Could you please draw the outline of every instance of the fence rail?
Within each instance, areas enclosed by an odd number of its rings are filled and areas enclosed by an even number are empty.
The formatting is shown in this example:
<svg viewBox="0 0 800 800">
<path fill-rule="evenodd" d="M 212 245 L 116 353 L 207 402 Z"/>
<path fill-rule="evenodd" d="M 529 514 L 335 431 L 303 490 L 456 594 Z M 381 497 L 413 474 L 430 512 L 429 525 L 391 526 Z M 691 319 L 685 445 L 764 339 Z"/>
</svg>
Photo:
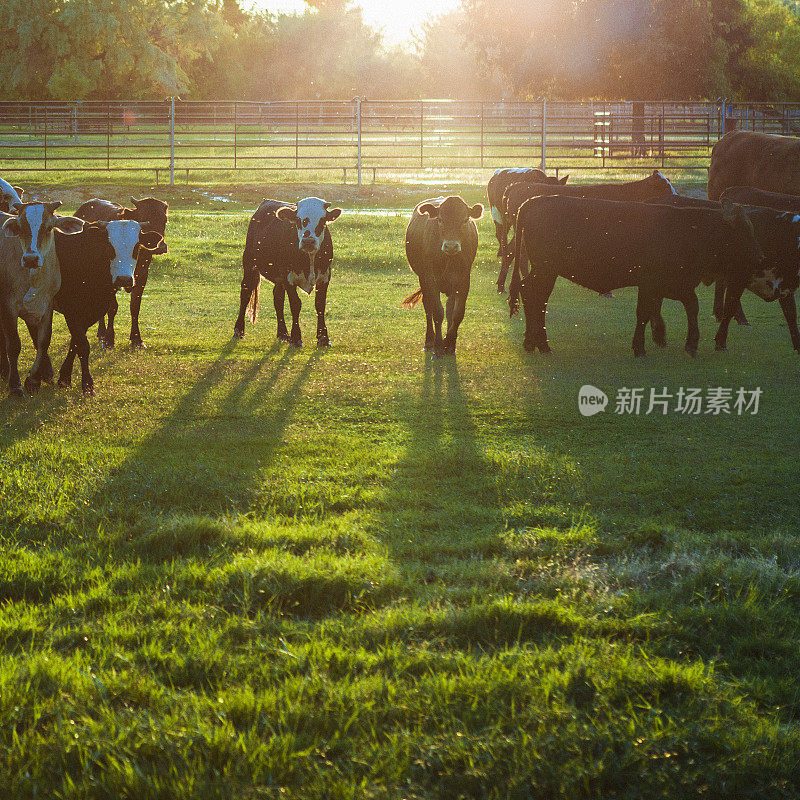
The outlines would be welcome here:
<svg viewBox="0 0 800 800">
<path fill-rule="evenodd" d="M 673 169 L 702 169 L 708 166 L 711 147 L 724 132 L 737 128 L 800 136 L 800 104 L 729 104 L 725 99 L 712 102 L 562 102 L 546 100 L 531 102 L 390 101 L 246 102 L 187 102 L 170 99 L 166 102 L 0 102 L 0 169 L 4 172 L 56 170 L 151 170 L 169 172 L 172 183 L 176 172 L 201 171 L 342 171 L 345 179 L 349 169 L 361 184 L 363 172 L 403 173 L 429 171 L 443 177 L 456 172 L 520 164 L 542 164 L 553 170 L 643 170 L 654 166 Z"/>
</svg>

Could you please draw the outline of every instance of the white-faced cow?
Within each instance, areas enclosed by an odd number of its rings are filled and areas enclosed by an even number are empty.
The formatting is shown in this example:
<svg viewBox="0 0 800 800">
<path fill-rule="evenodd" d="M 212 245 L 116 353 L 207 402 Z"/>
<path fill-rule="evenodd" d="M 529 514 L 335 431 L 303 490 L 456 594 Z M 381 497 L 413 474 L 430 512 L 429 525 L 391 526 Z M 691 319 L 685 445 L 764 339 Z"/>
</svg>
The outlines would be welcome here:
<svg viewBox="0 0 800 800">
<path fill-rule="evenodd" d="M 80 359 L 83 393 L 90 395 L 94 392 L 93 380 L 89 372 L 88 360 L 90 348 L 86 334 L 89 328 L 105 314 L 118 289 L 132 289 L 135 285 L 135 271 L 140 251 L 156 252 L 163 242 L 161 235 L 155 231 L 143 232 L 139 223 L 131 220 L 115 220 L 108 222 L 86 222 L 80 235 L 68 236 L 56 235 L 56 249 L 61 275 L 61 286 L 54 300 L 54 309 L 63 314 L 71 335 L 68 352 L 59 374 L 59 386 L 70 386 L 75 355 Z"/>
<path fill-rule="evenodd" d="M 317 346 L 328 348 L 331 344 L 325 321 L 326 299 L 331 276 L 333 246 L 328 224 L 339 218 L 342 209 L 330 208 L 330 204 L 319 198 L 310 197 L 293 204 L 272 200 L 263 201 L 250 221 L 243 258 L 243 277 L 240 295 L 240 310 L 234 328 L 234 337 L 240 339 L 244 337 L 245 315 L 255 324 L 258 314 L 261 276 L 274 283 L 273 298 L 277 321 L 277 338 L 297 347 L 303 346 L 299 319 L 301 304 L 298 288 L 309 294 L 316 289 L 315 304 L 317 315 Z M 288 295 L 292 319 L 291 334 L 287 331 L 284 315 L 285 296 Z"/>
<path fill-rule="evenodd" d="M 800 333 L 798 329 L 795 293 L 800 283 L 800 214 L 788 209 L 783 210 L 757 205 L 746 205 L 745 209 L 752 224 L 756 238 L 765 256 L 764 264 L 755 274 L 747 288 L 767 302 L 778 301 L 785 317 L 794 349 L 800 352 Z M 721 211 L 721 203 L 677 195 L 645 201 L 684 207 L 697 207 Z M 719 278 L 715 285 L 714 315 L 721 324 L 724 318 L 725 282 Z M 731 202 L 733 197 L 761 197 L 761 191 L 745 189 L 741 192 L 725 191 L 722 202 Z M 772 198 L 790 198 L 784 204 L 790 207 L 795 204 L 800 213 L 800 197 L 774 194 Z M 718 349 L 726 349 L 727 324 L 723 334 L 718 337 Z M 735 320 L 745 316 L 739 302 L 734 314 Z"/>
<path fill-rule="evenodd" d="M 621 201 L 640 201 L 651 197 L 675 194 L 675 190 L 670 181 L 657 169 L 651 175 L 643 179 L 627 182 L 561 186 L 529 183 L 514 183 L 508 186 L 503 195 L 501 216 L 507 232 L 510 227 L 514 227 L 518 210 L 525 201 L 534 197 L 545 195 L 557 195 L 592 198 Z M 502 264 L 498 280 L 498 291 L 504 291 L 505 282 L 515 249 L 513 238 L 506 250 L 506 256 Z"/>
<path fill-rule="evenodd" d="M 155 198 L 149 197 L 139 200 L 131 198 L 133 208 L 128 208 L 107 200 L 93 199 L 80 206 L 74 215 L 87 221 L 133 220 L 139 223 L 144 233 L 155 232 L 162 238 L 161 244 L 153 251 L 143 247 L 139 249 L 136 265 L 134 286 L 125 290 L 131 294 L 130 302 L 131 322 L 130 340 L 132 348 L 144 347 L 139 325 L 139 317 L 142 298 L 149 274 L 149 268 L 154 256 L 166 254 L 168 250 L 165 239 L 168 216 L 168 203 Z M 118 310 L 118 303 L 115 294 L 108 308 L 108 323 L 105 322 L 105 314 L 98 322 L 98 338 L 104 348 L 114 348 L 115 342 L 114 319 Z"/>
<path fill-rule="evenodd" d="M 509 298 L 511 313 L 515 314 L 522 293 L 526 323 L 524 349 L 551 352 L 545 329 L 546 306 L 558 275 L 594 291 L 605 292 L 627 286 L 639 287 L 633 348 L 636 356 L 644 355 L 644 328 L 657 312 L 664 297 L 679 300 L 686 309 L 688 325 L 686 352 L 695 356 L 699 340 L 697 287 L 701 280 L 725 277 L 728 287 L 723 324 L 731 318 L 736 304 L 765 259 L 746 212 L 738 205 L 727 203 L 719 211 L 692 207 L 685 208 L 562 196 L 543 196 L 526 201 L 518 212 L 515 263 Z M 519 268 L 522 247 L 526 248 L 531 270 L 523 281 Z"/>
<path fill-rule="evenodd" d="M 509 225 L 505 225 L 502 216 L 502 199 L 505 191 L 512 183 L 533 183 L 549 185 L 563 185 L 567 183 L 568 175 L 561 178 L 546 175 L 542 170 L 535 168 L 506 168 L 496 170 L 488 181 L 487 192 L 490 212 L 495 226 L 495 231 L 499 246 L 497 255 L 503 262 L 508 244 L 507 237 L 509 228 L 513 221 Z"/>
<path fill-rule="evenodd" d="M 426 313 L 425 349 L 434 351 L 435 356 L 455 352 L 458 329 L 463 319 L 470 285 L 470 275 L 478 245 L 478 233 L 475 221 L 483 215 L 483 206 L 479 203 L 469 207 L 459 195 L 426 200 L 415 208 L 406 233 L 405 248 L 410 267 L 419 276 L 420 288 L 404 299 L 402 306 L 412 309 L 421 299 Z M 447 295 L 447 333 L 443 339 L 441 331 L 444 313 L 439 293 Z"/>
<path fill-rule="evenodd" d="M 61 274 L 56 254 L 55 231 L 69 235 L 64 238 L 71 238 L 82 230 L 83 221 L 71 216 L 59 216 L 54 213 L 61 203 L 26 203 L 14 205 L 16 215 L 0 214 L 3 235 L 0 239 L 0 342 L 0 375 L 8 379 L 9 393 L 15 396 L 23 396 L 18 369 L 18 361 L 21 345 L 16 320 L 21 317 L 26 323 L 36 348 L 36 358 L 30 373 L 25 380 L 25 387 L 30 392 L 37 391 L 42 381 L 50 382 L 53 377 L 52 365 L 47 353 L 52 331 L 52 317 L 54 298 L 61 285 Z"/>
</svg>

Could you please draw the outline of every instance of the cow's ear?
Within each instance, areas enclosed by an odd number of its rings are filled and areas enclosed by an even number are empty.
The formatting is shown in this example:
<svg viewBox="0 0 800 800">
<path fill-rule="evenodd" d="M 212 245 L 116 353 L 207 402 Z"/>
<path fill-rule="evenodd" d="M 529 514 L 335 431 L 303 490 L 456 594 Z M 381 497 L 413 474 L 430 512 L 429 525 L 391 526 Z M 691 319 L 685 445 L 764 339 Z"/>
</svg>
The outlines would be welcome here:
<svg viewBox="0 0 800 800">
<path fill-rule="evenodd" d="M 477 203 L 470 208 L 469 213 L 470 218 L 477 220 L 481 218 L 483 214 L 484 209 L 482 204 Z"/>
<path fill-rule="evenodd" d="M 334 208 L 326 211 L 326 222 L 331 222 L 339 218 L 342 212 L 342 210 L 338 208 Z"/>
<path fill-rule="evenodd" d="M 56 216 L 53 228 L 58 230 L 63 233 L 69 235 L 73 235 L 81 232 L 84 227 L 84 221 L 74 216 Z"/>
<path fill-rule="evenodd" d="M 45 203 L 44 205 L 47 211 L 52 214 L 62 205 L 62 201 L 52 201 L 54 202 Z"/>
<path fill-rule="evenodd" d="M 721 212 L 724 221 L 729 224 L 733 224 L 738 219 L 742 217 L 743 213 L 742 206 L 727 199 L 721 201 Z"/>
<path fill-rule="evenodd" d="M 566 175 L 562 178 L 558 180 L 558 184 L 561 185 L 566 185 L 570 175 Z"/>
<path fill-rule="evenodd" d="M 297 215 L 295 210 L 288 206 L 283 206 L 276 211 L 275 215 L 279 220 L 290 223 L 295 224 L 297 220 Z"/>
<path fill-rule="evenodd" d="M 130 199 L 133 206 L 135 208 L 137 207 L 140 201 L 141 200 L 138 200 L 132 196 L 131 195 Z"/>
<path fill-rule="evenodd" d="M 439 207 L 431 203 L 424 203 L 417 208 L 419 213 L 427 215 L 432 218 L 438 217 L 439 213 Z"/>
<path fill-rule="evenodd" d="M 5 221 L 2 226 L 3 235 L 10 238 L 13 237 L 21 236 L 21 228 L 18 216 L 7 215 L 3 214 Z"/>
<path fill-rule="evenodd" d="M 142 248 L 149 251 L 156 251 L 163 242 L 161 235 L 153 231 L 140 233 L 139 243 Z"/>
<path fill-rule="evenodd" d="M 24 194 L 24 191 L 22 187 L 15 186 L 11 186 L 17 193 L 21 200 Z"/>
</svg>

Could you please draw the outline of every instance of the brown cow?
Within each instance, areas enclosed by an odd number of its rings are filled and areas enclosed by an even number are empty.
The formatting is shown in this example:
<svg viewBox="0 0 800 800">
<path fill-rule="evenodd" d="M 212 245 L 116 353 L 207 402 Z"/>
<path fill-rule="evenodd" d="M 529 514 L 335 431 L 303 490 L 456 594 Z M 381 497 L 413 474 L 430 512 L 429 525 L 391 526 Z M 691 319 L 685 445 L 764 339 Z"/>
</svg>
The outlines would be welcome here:
<svg viewBox="0 0 800 800">
<path fill-rule="evenodd" d="M 427 325 L 426 329 L 425 350 L 433 350 L 436 356 L 455 352 L 458 329 L 463 318 L 470 285 L 470 274 L 478 246 L 478 233 L 475 221 L 483 215 L 483 206 L 479 203 L 469 207 L 459 195 L 426 200 L 416 207 L 407 229 L 405 245 L 410 268 L 419 276 L 420 288 L 402 301 L 403 307 L 413 308 L 421 299 L 425 308 Z M 447 334 L 443 339 L 441 332 L 444 313 L 439 293 L 447 294 Z"/>
<path fill-rule="evenodd" d="M 786 194 L 767 191 L 746 186 L 737 186 L 726 189 L 721 196 L 721 200 L 725 199 L 744 205 L 757 206 L 800 215 L 800 195 Z"/>
<path fill-rule="evenodd" d="M 502 218 L 509 227 L 515 225 L 517 212 L 524 202 L 536 196 L 555 195 L 623 201 L 640 201 L 659 196 L 676 194 L 675 189 L 667 178 L 658 170 L 654 170 L 652 174 L 646 178 L 630 182 L 559 186 L 548 186 L 540 184 L 513 184 L 505 191 L 502 204 Z M 499 292 L 503 292 L 508 271 L 511 265 L 515 243 L 513 239 L 506 249 L 506 257 L 503 261 L 497 283 Z M 526 249 L 522 248 L 523 260 Z"/>
<path fill-rule="evenodd" d="M 727 188 L 737 186 L 748 186 L 772 192 L 791 194 L 800 194 L 800 138 L 747 131 L 735 131 L 726 134 L 713 146 L 709 170 L 707 193 L 709 199 L 718 200 Z"/>
</svg>

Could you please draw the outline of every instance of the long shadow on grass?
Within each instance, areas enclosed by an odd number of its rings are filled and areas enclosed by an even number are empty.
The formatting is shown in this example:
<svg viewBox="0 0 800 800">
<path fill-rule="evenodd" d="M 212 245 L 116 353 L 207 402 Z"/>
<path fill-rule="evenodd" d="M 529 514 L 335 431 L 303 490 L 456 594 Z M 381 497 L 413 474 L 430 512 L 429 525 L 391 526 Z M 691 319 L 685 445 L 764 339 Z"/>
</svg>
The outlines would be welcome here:
<svg viewBox="0 0 800 800">
<path fill-rule="evenodd" d="M 289 347 L 272 363 L 282 345 L 277 344 L 247 366 L 229 357 L 236 345 L 228 344 L 200 376 L 161 425 L 135 447 L 97 492 L 92 506 L 101 516 L 133 522 L 144 514 L 162 513 L 181 514 L 246 512 L 260 472 L 274 457 L 301 393 L 301 389 L 319 356 L 315 351 L 307 356 Z M 305 362 L 299 370 L 296 363 L 304 358 Z"/>
<path fill-rule="evenodd" d="M 476 429 L 460 380 L 457 362 L 452 358 L 426 360 L 419 398 L 404 413 L 410 433 L 403 458 L 395 469 L 395 480 L 386 493 L 382 530 L 405 569 L 434 573 L 451 558 L 471 558 L 491 552 L 496 546 L 499 506 L 496 486 L 491 467 L 478 444 Z"/>
</svg>

